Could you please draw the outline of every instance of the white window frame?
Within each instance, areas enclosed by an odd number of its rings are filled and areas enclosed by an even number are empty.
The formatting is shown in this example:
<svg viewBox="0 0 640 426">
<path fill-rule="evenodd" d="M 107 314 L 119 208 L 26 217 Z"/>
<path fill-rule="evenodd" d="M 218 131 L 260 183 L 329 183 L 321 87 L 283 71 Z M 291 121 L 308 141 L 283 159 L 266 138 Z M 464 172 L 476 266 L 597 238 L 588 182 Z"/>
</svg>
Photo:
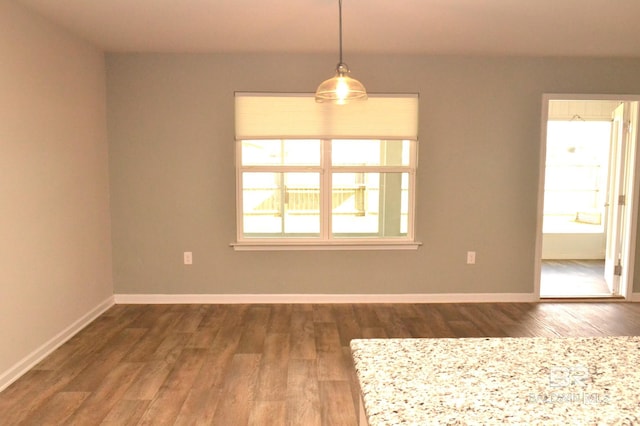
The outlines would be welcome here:
<svg viewBox="0 0 640 426">
<path fill-rule="evenodd" d="M 307 139 L 319 139 L 321 144 L 320 166 L 258 165 L 242 165 L 242 140 L 267 139 L 263 137 L 257 138 L 238 138 L 235 143 L 236 195 L 237 231 L 236 242 L 231 244 L 235 250 L 415 250 L 422 244 L 415 240 L 416 176 L 418 152 L 417 133 L 415 138 L 379 137 L 366 136 L 362 137 L 316 137 Z M 243 230 L 244 220 L 242 174 L 248 172 L 315 172 L 320 174 L 320 235 L 312 237 L 246 237 Z M 407 232 L 405 236 L 397 237 L 333 237 L 331 223 L 333 214 L 331 205 L 332 189 L 332 177 L 334 172 L 360 173 L 408 173 L 408 188 Z M 331 141 L 342 139 L 389 140 L 410 140 L 409 164 L 400 166 L 347 166 L 331 164 Z M 283 137 L 271 138 L 276 140 L 299 139 L 284 134 Z"/>
</svg>

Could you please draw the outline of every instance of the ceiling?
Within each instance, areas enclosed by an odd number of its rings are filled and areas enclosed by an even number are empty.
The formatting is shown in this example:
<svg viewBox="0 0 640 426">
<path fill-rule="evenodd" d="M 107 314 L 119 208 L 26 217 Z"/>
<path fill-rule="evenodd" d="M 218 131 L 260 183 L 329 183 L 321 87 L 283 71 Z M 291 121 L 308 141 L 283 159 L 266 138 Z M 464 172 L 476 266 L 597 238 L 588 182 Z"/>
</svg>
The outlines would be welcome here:
<svg viewBox="0 0 640 426">
<path fill-rule="evenodd" d="M 601 56 L 640 57 L 640 32 L 637 27 L 640 16 L 640 0 L 343 0 L 344 53 L 376 53 L 551 56 Z M 123 52 L 338 52 L 338 0 L 15 0 L 106 51 Z"/>
</svg>

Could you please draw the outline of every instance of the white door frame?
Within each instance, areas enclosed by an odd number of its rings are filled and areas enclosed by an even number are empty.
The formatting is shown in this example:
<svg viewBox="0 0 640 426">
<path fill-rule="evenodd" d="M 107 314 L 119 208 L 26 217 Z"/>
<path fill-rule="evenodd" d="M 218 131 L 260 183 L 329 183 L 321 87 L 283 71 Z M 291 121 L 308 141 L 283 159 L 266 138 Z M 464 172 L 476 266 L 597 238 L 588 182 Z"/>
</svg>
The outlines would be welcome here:
<svg viewBox="0 0 640 426">
<path fill-rule="evenodd" d="M 550 100 L 601 100 L 605 101 L 616 100 L 640 103 L 640 95 L 578 94 L 553 94 L 545 93 L 542 97 L 540 153 L 539 165 L 538 201 L 536 240 L 534 266 L 534 295 L 540 301 L 540 289 L 542 258 L 544 195 L 546 160 L 547 126 Z M 626 301 L 632 301 L 633 287 L 634 267 L 637 227 L 638 201 L 640 186 L 640 171 L 638 167 L 638 144 L 639 133 L 637 128 L 633 128 L 630 137 L 631 143 L 634 147 L 631 160 L 634 170 L 632 178 L 633 187 L 631 196 L 627 197 L 627 206 L 630 213 L 630 221 L 625 230 L 627 237 L 623 252 L 623 270 L 620 282 L 620 294 Z M 639 112 L 635 110 L 636 120 Z"/>
<path fill-rule="evenodd" d="M 621 277 L 615 274 L 615 268 L 621 258 L 624 243 L 622 239 L 626 236 L 625 219 L 628 214 L 625 203 L 620 204 L 618 196 L 625 195 L 628 191 L 626 172 L 631 166 L 629 162 L 630 138 L 629 130 L 626 126 L 630 119 L 630 102 L 622 102 L 612 113 L 613 118 L 611 131 L 609 159 L 609 170 L 607 183 L 606 216 L 605 232 L 606 238 L 605 270 L 604 277 L 608 287 L 613 294 L 619 294 Z"/>
</svg>

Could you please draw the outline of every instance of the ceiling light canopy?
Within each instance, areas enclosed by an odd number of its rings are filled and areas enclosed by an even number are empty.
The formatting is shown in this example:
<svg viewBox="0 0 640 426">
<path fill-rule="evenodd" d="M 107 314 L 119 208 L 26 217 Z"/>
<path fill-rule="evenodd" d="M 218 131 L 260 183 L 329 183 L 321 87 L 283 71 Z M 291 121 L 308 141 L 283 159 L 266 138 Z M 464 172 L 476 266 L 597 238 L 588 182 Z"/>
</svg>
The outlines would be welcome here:
<svg viewBox="0 0 640 426">
<path fill-rule="evenodd" d="M 347 65 L 343 61 L 342 36 L 342 0 L 338 0 L 339 10 L 339 61 L 336 68 L 335 76 L 322 82 L 316 91 L 315 98 L 316 102 L 329 102 L 341 105 L 353 101 L 366 100 L 368 96 L 365 87 L 357 80 L 349 76 L 350 71 Z"/>
</svg>

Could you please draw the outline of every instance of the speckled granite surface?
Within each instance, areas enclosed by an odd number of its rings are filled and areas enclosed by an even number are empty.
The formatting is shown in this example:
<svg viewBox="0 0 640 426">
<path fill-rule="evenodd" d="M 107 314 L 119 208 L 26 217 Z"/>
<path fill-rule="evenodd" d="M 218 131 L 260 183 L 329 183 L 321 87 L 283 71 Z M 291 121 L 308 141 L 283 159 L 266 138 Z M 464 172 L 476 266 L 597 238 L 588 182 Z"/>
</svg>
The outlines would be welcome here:
<svg viewBox="0 0 640 426">
<path fill-rule="evenodd" d="M 640 337 L 593 337 L 589 338 L 477 338 L 455 339 L 364 339 L 351 341 L 351 349 L 360 385 L 369 426 L 410 425 L 480 425 L 503 423 L 529 425 L 623 425 L 640 424 Z"/>
</svg>

